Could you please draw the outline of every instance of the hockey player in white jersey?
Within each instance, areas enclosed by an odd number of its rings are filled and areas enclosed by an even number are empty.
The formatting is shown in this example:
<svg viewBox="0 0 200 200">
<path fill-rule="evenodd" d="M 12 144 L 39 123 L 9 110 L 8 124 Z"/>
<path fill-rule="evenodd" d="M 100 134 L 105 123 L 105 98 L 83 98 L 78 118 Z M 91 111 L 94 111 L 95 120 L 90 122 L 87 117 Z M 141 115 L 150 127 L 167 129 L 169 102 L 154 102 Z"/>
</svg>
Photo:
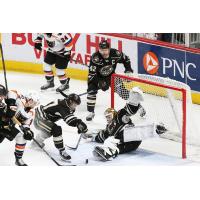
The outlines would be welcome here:
<svg viewBox="0 0 200 200">
<path fill-rule="evenodd" d="M 32 123 L 34 116 L 34 109 L 39 103 L 39 97 L 36 91 L 30 91 L 24 94 L 21 94 L 16 91 L 12 90 L 8 92 L 6 100 L 5 99 L 7 106 L 5 113 L 5 118 L 4 116 L 5 123 L 8 123 L 7 130 L 6 132 L 6 126 L 4 126 L 4 132 L 6 133 L 5 137 L 11 141 L 14 139 L 16 140 L 15 149 L 15 153 L 14 151 L 16 162 L 14 163 L 18 166 L 27 166 L 27 164 L 22 159 L 24 152 L 27 140 L 32 140 L 33 136 L 34 138 L 34 133 L 31 131 L 30 126 Z M 13 123 L 8 120 L 12 119 Z"/>
<path fill-rule="evenodd" d="M 120 109 L 118 112 L 111 108 L 108 108 L 104 113 L 108 123 L 105 130 L 100 130 L 97 134 L 93 136 L 93 141 L 99 142 L 104 144 L 103 145 L 99 145 L 95 147 L 93 152 L 95 156 L 101 159 L 106 160 L 110 160 L 114 158 L 119 154 L 121 154 L 136 150 L 144 139 L 158 136 L 158 134 L 163 134 L 166 130 L 163 124 L 156 124 L 152 123 L 138 126 L 133 123 L 130 117 L 134 115 L 139 112 L 140 117 L 145 117 L 146 113 L 145 109 L 142 106 L 140 102 L 144 100 L 143 93 L 139 88 L 135 87 L 130 91 L 128 100 L 124 108 Z"/>
<path fill-rule="evenodd" d="M 57 92 L 62 91 L 69 89 L 69 82 L 70 78 L 66 76 L 66 69 L 70 60 L 71 52 L 71 50 L 73 46 L 73 41 L 72 37 L 70 33 L 40 33 L 35 40 L 35 48 L 41 51 L 42 49 L 42 42 L 44 38 L 47 43 L 48 47 L 48 49 L 46 55 L 44 59 L 43 68 L 45 75 L 45 76 L 47 83 L 41 87 L 41 90 L 46 90 L 50 88 L 54 88 L 54 76 L 53 72 L 52 67 L 55 63 L 56 70 L 56 74 L 58 77 L 61 84 L 56 90 Z"/>
</svg>

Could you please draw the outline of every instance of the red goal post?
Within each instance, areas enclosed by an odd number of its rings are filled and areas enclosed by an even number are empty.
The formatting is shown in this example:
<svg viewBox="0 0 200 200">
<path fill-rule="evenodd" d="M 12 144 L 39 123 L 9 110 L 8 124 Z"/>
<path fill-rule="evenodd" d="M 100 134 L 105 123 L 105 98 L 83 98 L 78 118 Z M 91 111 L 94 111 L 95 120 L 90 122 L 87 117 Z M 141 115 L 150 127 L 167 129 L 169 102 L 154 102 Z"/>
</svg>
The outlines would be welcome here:
<svg viewBox="0 0 200 200">
<path fill-rule="evenodd" d="M 147 80 L 144 79 L 139 77 L 129 76 L 122 74 L 113 74 L 111 78 L 111 107 L 113 108 L 117 107 L 114 105 L 117 103 L 115 97 L 116 88 L 115 90 L 116 81 L 120 79 L 123 81 L 121 82 L 125 81 L 131 83 L 129 82 L 135 83 L 132 85 L 137 85 L 140 86 L 140 84 L 144 84 L 149 86 L 151 87 L 155 87 L 155 86 L 161 89 L 161 90 L 166 89 L 179 92 L 181 94 L 182 106 L 181 104 L 182 114 L 181 134 L 182 136 L 182 158 L 186 158 L 186 121 L 187 117 L 186 116 L 187 96 L 187 92 L 185 88 L 175 87 L 176 86 L 171 86 L 167 84 L 160 83 L 155 81 Z M 144 93 L 146 92 L 144 91 L 143 91 Z M 120 106 L 123 107 L 123 105 Z M 135 86 L 131 86 L 133 87 Z"/>
</svg>

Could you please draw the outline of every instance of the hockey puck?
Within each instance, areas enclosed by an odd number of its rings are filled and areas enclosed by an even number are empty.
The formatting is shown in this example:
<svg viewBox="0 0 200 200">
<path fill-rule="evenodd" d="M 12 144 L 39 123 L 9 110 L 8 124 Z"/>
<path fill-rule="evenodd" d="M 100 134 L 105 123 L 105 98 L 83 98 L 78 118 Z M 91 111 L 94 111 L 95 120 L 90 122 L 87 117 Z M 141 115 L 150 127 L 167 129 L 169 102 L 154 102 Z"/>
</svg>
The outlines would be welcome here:
<svg viewBox="0 0 200 200">
<path fill-rule="evenodd" d="M 88 164 L 88 159 L 86 159 L 85 162 L 85 164 Z"/>
</svg>

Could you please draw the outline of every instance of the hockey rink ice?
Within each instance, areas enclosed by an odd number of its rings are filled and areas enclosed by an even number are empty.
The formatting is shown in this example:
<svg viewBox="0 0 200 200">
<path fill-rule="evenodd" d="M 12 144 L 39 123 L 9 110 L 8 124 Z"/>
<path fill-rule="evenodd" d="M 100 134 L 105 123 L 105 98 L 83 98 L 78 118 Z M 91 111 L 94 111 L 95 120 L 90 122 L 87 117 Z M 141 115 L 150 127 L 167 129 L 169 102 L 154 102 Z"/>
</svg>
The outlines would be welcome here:
<svg viewBox="0 0 200 200">
<path fill-rule="evenodd" d="M 127 166 L 132 165 L 139 166 L 137 165 L 149 166 L 160 165 L 169 166 L 184 165 L 182 166 L 195 165 L 200 165 L 200 146 L 195 146 L 187 145 L 187 152 L 188 158 L 184 160 L 181 157 L 181 143 L 171 141 L 167 139 L 159 138 L 153 138 L 155 139 L 144 140 L 137 151 L 122 155 L 120 155 L 112 161 L 102 162 L 95 160 L 92 155 L 92 150 L 97 143 L 87 141 L 82 139 L 80 144 L 78 150 L 74 151 L 66 148 L 68 153 L 72 156 L 72 164 L 78 164 L 76 165 L 87 166 L 114 165 L 118 166 L 123 164 Z M 7 72 L 8 86 L 10 90 L 14 89 L 20 92 L 28 90 L 34 90 L 39 91 L 41 99 L 40 104 L 44 105 L 59 98 L 63 98 L 62 96 L 54 91 L 40 92 L 41 85 L 45 83 L 44 75 L 35 75 L 26 73 L 12 72 Z M 105 109 L 110 106 L 110 90 L 105 92 L 99 91 L 97 96 L 97 100 L 94 120 L 91 122 L 87 122 L 88 128 L 89 130 L 104 129 L 106 124 L 103 114 Z M 41 150 L 30 149 L 30 142 L 27 142 L 27 147 L 24 154 L 23 160 L 30 166 L 55 166 L 51 159 Z M 0 145 L 0 166 L 13 166 L 15 162 L 14 153 L 15 141 L 11 142 L 5 139 Z M 66 125 L 63 121 L 59 121 L 58 124 L 62 125 L 64 142 L 72 146 L 77 140 L 77 129 Z M 78 94 L 86 92 L 87 88 L 87 82 L 71 79 L 70 84 L 70 89 L 68 93 L 76 93 Z M 81 97 L 82 103 L 77 109 L 75 113 L 76 116 L 84 121 L 87 114 L 86 105 L 86 95 Z M 54 158 L 59 160 L 59 155 L 57 150 L 54 146 L 52 138 L 50 138 L 45 141 L 45 148 Z M 192 114 L 196 117 L 200 116 L 200 105 L 193 105 Z M 4 86 L 4 81 L 3 72 L 0 75 L 0 81 Z M 36 136 L 37 132 L 32 124 L 32 129 Z M 55 82 L 56 86 L 60 85 L 56 77 Z M 87 165 L 85 162 L 86 158 L 89 161 Z M 121 107 L 125 106 L 125 101 L 124 103 Z M 61 161 L 64 166 L 65 163 Z M 144 100 L 148 102 L 148 99 Z"/>
</svg>

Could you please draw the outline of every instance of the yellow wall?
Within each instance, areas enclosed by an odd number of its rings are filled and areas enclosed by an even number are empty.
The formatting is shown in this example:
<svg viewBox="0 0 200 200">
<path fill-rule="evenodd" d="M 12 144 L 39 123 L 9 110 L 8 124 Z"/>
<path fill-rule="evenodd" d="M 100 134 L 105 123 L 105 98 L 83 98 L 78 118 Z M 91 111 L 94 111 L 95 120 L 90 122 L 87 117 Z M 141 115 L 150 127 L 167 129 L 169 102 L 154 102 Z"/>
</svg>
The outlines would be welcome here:
<svg viewBox="0 0 200 200">
<path fill-rule="evenodd" d="M 9 70 L 13 71 L 30 73 L 39 74 L 43 74 L 42 65 L 43 64 L 38 64 L 27 62 L 12 61 L 8 60 L 9 61 L 5 61 L 6 69 Z M 82 80 L 87 80 L 88 71 L 86 70 L 82 70 L 68 67 L 68 69 L 66 71 L 68 76 L 71 78 Z M 0 63 L 0 69 L 2 69 L 2 63 Z"/>
</svg>

